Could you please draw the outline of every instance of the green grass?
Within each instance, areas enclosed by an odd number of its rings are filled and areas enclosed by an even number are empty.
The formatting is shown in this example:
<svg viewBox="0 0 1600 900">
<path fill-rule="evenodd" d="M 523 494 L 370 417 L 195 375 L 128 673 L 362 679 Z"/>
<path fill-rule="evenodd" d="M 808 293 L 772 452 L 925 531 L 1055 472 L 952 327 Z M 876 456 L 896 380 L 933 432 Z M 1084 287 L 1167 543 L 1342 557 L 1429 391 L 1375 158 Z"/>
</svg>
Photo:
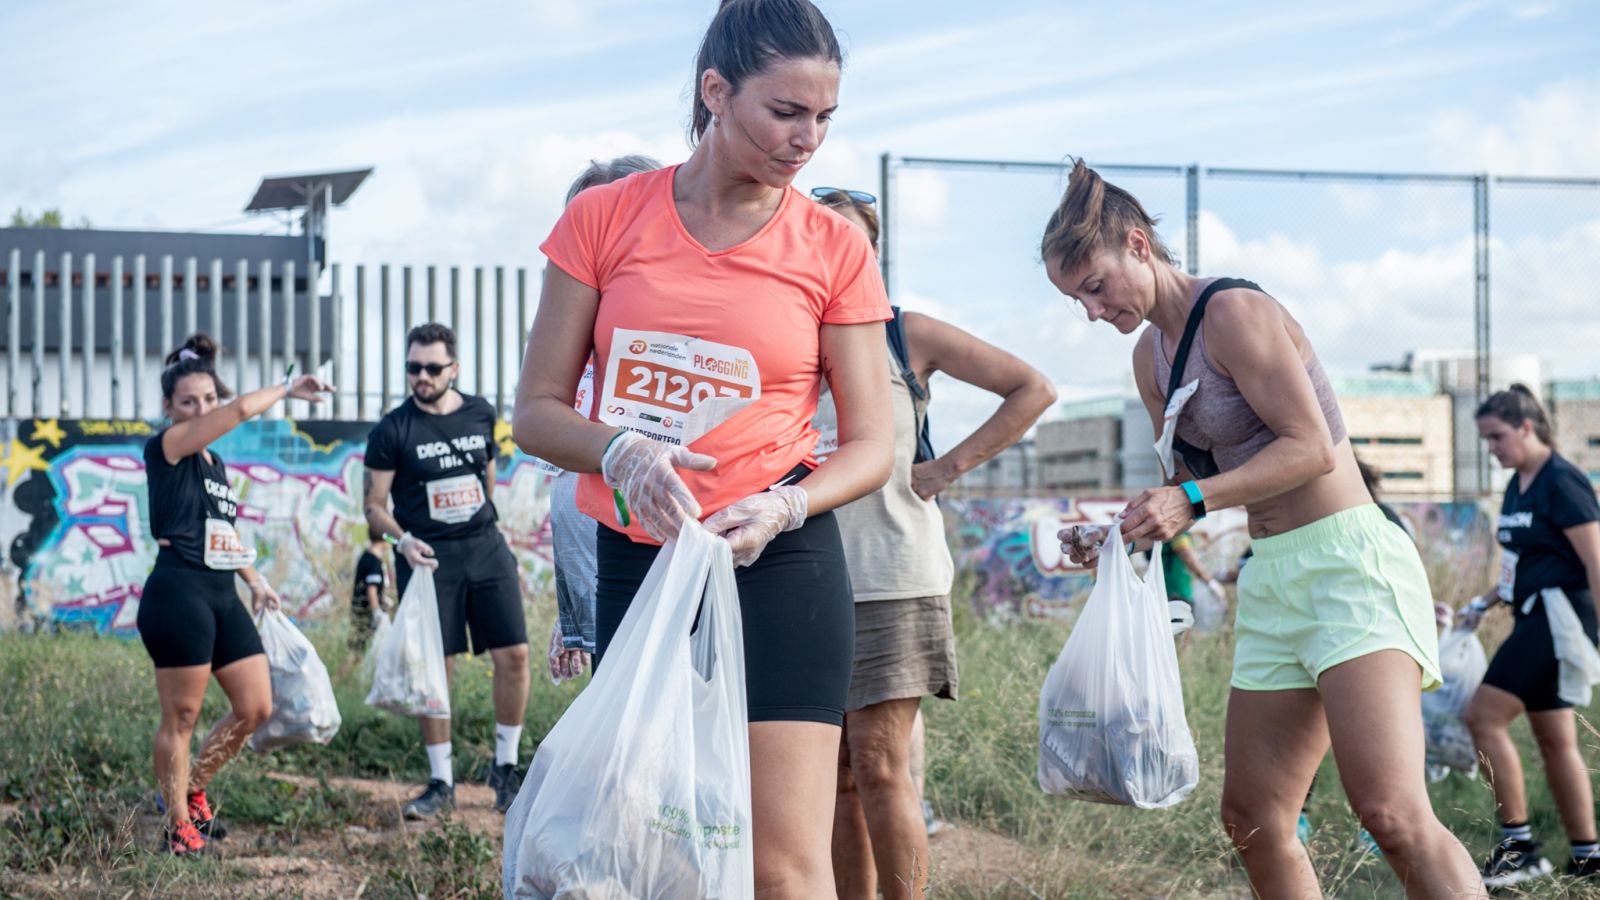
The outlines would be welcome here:
<svg viewBox="0 0 1600 900">
<path fill-rule="evenodd" d="M 1188 715 L 1202 759 L 1201 785 L 1189 799 L 1167 811 L 1140 811 L 1045 797 L 1035 782 L 1038 690 L 1070 627 L 1070 622 L 1027 623 L 998 629 L 977 622 L 965 602 L 955 604 L 962 681 L 961 702 L 928 701 L 928 794 L 940 814 L 969 828 L 993 830 L 1026 846 L 1028 861 L 995 885 L 946 885 L 937 896 L 1083 898 L 1248 896 L 1246 883 L 1218 823 L 1223 721 L 1232 648 L 1228 635 L 1194 636 L 1181 650 Z M 5 878 L 83 876 L 95 889 L 65 890 L 52 896 L 120 896 L 223 890 L 252 876 L 225 860 L 180 865 L 148 850 L 153 812 L 149 746 L 158 718 L 151 666 L 138 642 L 84 636 L 0 634 L 0 846 L 0 895 L 22 891 Z M 264 757 L 247 750 L 218 776 L 212 795 L 229 820 L 261 833 L 255 855 L 290 852 L 307 837 L 352 826 L 381 830 L 387 827 L 361 795 L 331 783 L 339 775 L 421 782 L 428 770 L 414 723 L 364 706 L 365 682 L 345 648 L 343 622 L 339 618 L 309 632 L 334 677 L 344 725 L 331 745 L 287 748 Z M 339 864 L 357 866 L 371 877 L 365 897 L 498 897 L 498 841 L 451 822 L 434 830 L 404 834 Z M 1313 808 L 1313 858 L 1330 897 L 1398 897 L 1399 886 L 1382 862 L 1356 851 L 1356 828 L 1331 762 L 1325 763 Z M 474 778 L 493 756 L 488 660 L 467 660 L 458 670 L 454 697 L 457 777 Z M 1435 810 L 1477 857 L 1486 852 L 1496 836 L 1487 785 L 1454 776 L 1431 789 Z M 1523 750 L 1534 822 L 1555 860 L 1565 851 L 1564 836 L 1524 722 L 1513 730 Z M 579 685 L 550 686 L 536 648 L 534 684 L 525 734 L 525 759 L 579 690 Z M 225 700 L 214 685 L 206 699 L 202 728 L 224 713 Z M 549 627 L 549 615 L 530 615 L 530 634 L 542 637 Z M 305 787 L 268 777 L 270 771 L 309 776 Z M 1552 880 L 1531 896 L 1571 896 Z M 1587 756 L 1600 753 L 1600 737 L 1583 730 Z"/>
</svg>

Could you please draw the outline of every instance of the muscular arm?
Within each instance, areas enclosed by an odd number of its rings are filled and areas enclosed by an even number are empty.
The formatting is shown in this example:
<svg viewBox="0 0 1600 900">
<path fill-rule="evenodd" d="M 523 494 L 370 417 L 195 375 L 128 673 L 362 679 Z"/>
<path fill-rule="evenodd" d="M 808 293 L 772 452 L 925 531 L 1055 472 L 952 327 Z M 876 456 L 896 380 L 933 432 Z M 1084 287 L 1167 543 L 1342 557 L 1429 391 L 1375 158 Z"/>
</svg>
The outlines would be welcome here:
<svg viewBox="0 0 1600 900">
<path fill-rule="evenodd" d="M 882 412 L 890 406 L 888 378 L 884 377 L 885 334 L 881 323 L 850 325 L 821 325 L 819 336 L 823 371 L 835 399 L 838 416 L 839 448 L 801 484 L 807 492 L 808 510 L 813 515 L 839 507 L 880 488 L 888 479 L 893 463 L 893 422 Z"/>
<path fill-rule="evenodd" d="M 976 386 L 1003 398 L 1000 407 L 977 429 L 937 459 L 919 464 L 913 474 L 913 487 L 919 495 L 928 500 L 964 474 L 1016 443 L 1055 400 L 1057 392 L 1046 377 L 1021 359 L 950 324 L 916 313 L 905 313 L 904 320 L 910 363 L 925 387 L 933 373 L 941 371 L 962 382 Z"/>
<path fill-rule="evenodd" d="M 389 499 L 395 473 L 391 470 L 376 470 L 368 468 L 364 470 L 364 513 L 371 533 L 379 536 L 390 535 L 397 539 L 404 535 L 404 531 L 398 523 L 389 508 Z"/>
<path fill-rule="evenodd" d="M 1207 309 L 1205 332 L 1212 359 L 1232 378 L 1248 405 L 1277 437 L 1242 466 L 1198 482 L 1209 508 L 1218 509 L 1248 505 L 1284 494 L 1334 470 L 1333 442 L 1304 361 L 1292 335 L 1286 313 L 1266 294 L 1245 289 L 1219 293 Z"/>
</svg>

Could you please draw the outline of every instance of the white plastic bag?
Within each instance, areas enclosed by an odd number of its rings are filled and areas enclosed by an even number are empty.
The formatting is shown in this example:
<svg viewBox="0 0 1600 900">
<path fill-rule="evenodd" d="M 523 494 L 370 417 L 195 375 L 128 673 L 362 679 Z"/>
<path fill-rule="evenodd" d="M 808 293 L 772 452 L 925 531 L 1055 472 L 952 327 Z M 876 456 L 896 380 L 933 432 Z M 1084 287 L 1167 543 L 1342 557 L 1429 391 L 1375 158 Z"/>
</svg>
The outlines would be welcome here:
<svg viewBox="0 0 1600 900">
<path fill-rule="evenodd" d="M 1103 803 L 1162 809 L 1182 801 L 1196 786 L 1199 776 L 1198 755 L 1186 721 L 1175 647 L 1171 634 L 1159 544 L 1153 550 L 1144 581 L 1136 575 L 1120 535 L 1120 527 L 1111 529 L 1099 556 L 1097 581 L 1071 634 L 1048 674 L 1039 700 L 1040 730 L 1039 784 L 1046 793 Z"/>
<path fill-rule="evenodd" d="M 393 618 L 388 612 L 380 609 L 373 612 L 374 627 L 360 665 L 360 671 L 364 680 L 371 680 L 375 673 L 380 650 L 386 641 L 393 627 Z"/>
<path fill-rule="evenodd" d="M 255 751 L 264 753 L 279 747 L 308 742 L 325 744 L 331 741 L 340 727 L 341 718 L 327 669 L 316 653 L 312 644 L 281 610 L 269 610 L 257 616 L 257 625 L 270 669 L 272 700 L 272 714 L 250 737 L 250 745 Z"/>
<path fill-rule="evenodd" d="M 1439 781 L 1452 769 L 1474 778 L 1477 770 L 1477 754 L 1473 737 L 1462 719 L 1466 709 L 1486 673 L 1487 661 L 1481 642 L 1471 630 L 1453 629 L 1439 639 L 1439 655 L 1442 684 L 1438 690 L 1422 694 L 1421 699 L 1426 745 L 1426 758 L 1430 780 Z"/>
<path fill-rule="evenodd" d="M 744 900 L 754 896 L 748 732 L 741 617 L 728 543 L 691 522 L 658 555 L 592 679 L 540 745 L 506 821 L 503 884 L 506 897 L 573 900 L 681 900 L 691 898 Z"/>
<path fill-rule="evenodd" d="M 365 703 L 409 717 L 450 718 L 449 690 L 433 574 L 431 569 L 419 567 L 414 569 L 387 635 L 381 639 L 371 689 Z"/>
</svg>

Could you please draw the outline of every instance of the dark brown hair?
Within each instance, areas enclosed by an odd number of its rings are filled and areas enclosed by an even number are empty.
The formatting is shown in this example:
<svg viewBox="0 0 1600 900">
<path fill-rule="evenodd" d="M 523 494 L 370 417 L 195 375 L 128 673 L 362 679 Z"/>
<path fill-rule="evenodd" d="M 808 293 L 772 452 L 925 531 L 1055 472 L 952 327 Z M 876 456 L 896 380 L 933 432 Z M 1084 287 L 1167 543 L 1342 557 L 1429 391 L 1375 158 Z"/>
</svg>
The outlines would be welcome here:
<svg viewBox="0 0 1600 900">
<path fill-rule="evenodd" d="M 1103 180 L 1099 174 L 1079 159 L 1074 162 L 1062 200 L 1048 221 L 1041 244 L 1041 256 L 1046 263 L 1057 262 L 1063 271 L 1071 271 L 1098 251 L 1120 246 L 1134 228 L 1145 232 L 1156 258 L 1174 265 L 1177 259 L 1156 234 L 1157 219 L 1149 215 L 1132 194 Z"/>
<path fill-rule="evenodd" d="M 691 142 L 697 142 L 710 124 L 711 114 L 701 94 L 702 79 L 706 70 L 714 68 L 728 83 L 732 92 L 737 93 L 747 79 L 762 74 L 774 60 L 818 58 L 842 65 L 843 56 L 832 26 L 818 8 L 807 0 L 723 0 L 702 40 L 698 54 L 693 91 Z"/>
<path fill-rule="evenodd" d="M 440 323 L 431 322 L 415 326 L 409 330 L 407 337 L 407 349 L 416 344 L 426 345 L 436 343 L 444 343 L 447 354 L 453 363 L 457 358 L 456 347 L 456 336 L 453 329 Z"/>
<path fill-rule="evenodd" d="M 1496 392 L 1477 408 L 1475 418 L 1493 416 L 1513 427 L 1520 427 L 1524 422 L 1531 421 L 1537 438 L 1547 446 L 1554 446 L 1552 424 L 1541 403 L 1530 389 L 1523 384 L 1515 383 L 1506 390 Z"/>
<path fill-rule="evenodd" d="M 843 211 L 851 211 L 860 217 L 866 226 L 866 230 L 871 244 L 876 249 L 879 243 L 880 223 L 875 204 L 862 202 L 857 200 L 843 190 L 831 192 L 817 199 L 819 203 L 832 209 Z"/>
<path fill-rule="evenodd" d="M 213 379 L 218 397 L 227 400 L 232 394 L 215 370 L 215 365 L 220 349 L 216 341 L 204 332 L 190 335 L 181 346 L 169 353 L 165 359 L 160 381 L 164 399 L 170 402 L 178 384 L 183 378 L 193 374 L 209 374 Z"/>
</svg>

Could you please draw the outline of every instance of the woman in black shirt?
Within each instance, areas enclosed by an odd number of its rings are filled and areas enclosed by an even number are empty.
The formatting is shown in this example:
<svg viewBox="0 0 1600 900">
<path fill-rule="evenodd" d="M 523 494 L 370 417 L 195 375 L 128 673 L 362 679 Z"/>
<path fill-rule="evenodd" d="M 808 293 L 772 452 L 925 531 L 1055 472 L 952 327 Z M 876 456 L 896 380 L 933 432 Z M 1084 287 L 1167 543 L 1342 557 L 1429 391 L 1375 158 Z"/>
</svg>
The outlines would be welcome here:
<svg viewBox="0 0 1600 900">
<path fill-rule="evenodd" d="M 1600 876 L 1600 860 L 1589 775 L 1579 748 L 1573 705 L 1559 691 L 1564 657 L 1587 652 L 1596 639 L 1595 596 L 1600 595 L 1600 509 L 1590 478 L 1554 450 L 1549 419 L 1533 394 L 1521 384 L 1493 395 L 1477 410 L 1477 426 L 1491 453 L 1515 475 L 1508 485 L 1498 521 L 1497 538 L 1503 549 L 1499 587 L 1464 610 L 1464 623 L 1474 627 L 1485 609 L 1502 601 L 1512 606 L 1515 627 L 1495 655 L 1465 717 L 1488 771 L 1502 825 L 1502 839 L 1483 869 L 1485 883 L 1492 887 L 1508 886 L 1552 874 L 1553 868 L 1532 838 L 1519 754 L 1509 734 L 1509 725 L 1525 711 L 1545 763 L 1546 775 L 1573 847 L 1567 874 L 1589 878 Z M 1551 605 L 1569 605 L 1583 631 L 1573 651 L 1561 651 L 1571 636 L 1558 623 L 1573 620 Z"/>
<path fill-rule="evenodd" d="M 215 371 L 216 342 L 198 333 L 167 357 L 161 380 L 164 410 L 171 423 L 150 438 L 144 450 L 150 505 L 150 528 L 159 545 L 157 561 L 143 588 L 136 620 L 141 638 L 154 663 L 162 713 L 154 748 L 155 773 L 168 820 L 164 836 L 165 850 L 179 856 L 204 852 L 208 838 L 220 838 L 225 830 L 214 819 L 204 790 L 211 778 L 271 713 L 271 690 L 269 670 L 258 632 L 233 587 L 236 573 L 250 587 L 255 611 L 278 608 L 279 596 L 251 564 L 256 552 L 242 545 L 234 528 L 238 499 L 229 486 L 224 462 L 208 445 L 287 396 L 316 402 L 327 386 L 313 376 L 305 376 L 251 392 L 224 406 L 219 402 L 231 395 Z M 231 711 L 211 730 L 190 769 L 189 746 L 210 676 L 214 675 L 231 702 Z"/>
</svg>

